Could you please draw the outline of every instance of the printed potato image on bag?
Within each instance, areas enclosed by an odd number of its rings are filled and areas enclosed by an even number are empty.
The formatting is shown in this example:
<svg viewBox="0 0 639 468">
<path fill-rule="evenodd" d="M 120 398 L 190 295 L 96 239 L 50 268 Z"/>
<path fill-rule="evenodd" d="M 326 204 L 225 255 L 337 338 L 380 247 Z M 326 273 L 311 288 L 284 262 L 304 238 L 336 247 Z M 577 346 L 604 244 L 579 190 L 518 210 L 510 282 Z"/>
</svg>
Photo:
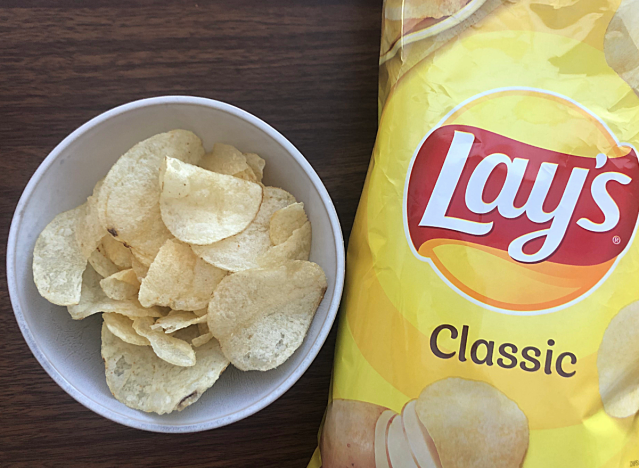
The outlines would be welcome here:
<svg viewBox="0 0 639 468">
<path fill-rule="evenodd" d="M 329 402 L 310 467 L 338 468 L 619 468 L 639 466 L 639 245 L 635 240 L 639 208 L 639 0 L 385 0 L 380 55 L 379 130 L 348 249 L 347 273 Z"/>
<path fill-rule="evenodd" d="M 440 381 L 424 389 L 417 400 L 411 400 L 405 405 L 400 414 L 373 404 L 349 400 L 334 400 L 327 411 L 325 436 L 320 440 L 320 450 L 327 455 L 323 460 L 325 466 L 377 466 L 436 467 L 447 466 L 463 468 L 467 466 L 520 467 L 528 445 L 528 428 L 526 418 L 518 407 L 496 389 L 484 383 L 452 378 Z"/>
</svg>

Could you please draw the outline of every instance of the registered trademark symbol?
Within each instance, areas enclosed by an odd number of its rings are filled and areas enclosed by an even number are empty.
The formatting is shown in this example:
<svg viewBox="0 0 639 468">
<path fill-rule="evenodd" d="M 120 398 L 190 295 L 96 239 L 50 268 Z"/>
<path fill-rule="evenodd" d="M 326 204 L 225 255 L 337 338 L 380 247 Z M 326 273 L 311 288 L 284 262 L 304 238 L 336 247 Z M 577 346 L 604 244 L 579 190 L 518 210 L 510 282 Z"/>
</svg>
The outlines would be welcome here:
<svg viewBox="0 0 639 468">
<path fill-rule="evenodd" d="M 612 240 L 613 244 L 617 245 L 621 243 L 621 239 L 620 236 L 616 235 L 612 237 Z"/>
</svg>

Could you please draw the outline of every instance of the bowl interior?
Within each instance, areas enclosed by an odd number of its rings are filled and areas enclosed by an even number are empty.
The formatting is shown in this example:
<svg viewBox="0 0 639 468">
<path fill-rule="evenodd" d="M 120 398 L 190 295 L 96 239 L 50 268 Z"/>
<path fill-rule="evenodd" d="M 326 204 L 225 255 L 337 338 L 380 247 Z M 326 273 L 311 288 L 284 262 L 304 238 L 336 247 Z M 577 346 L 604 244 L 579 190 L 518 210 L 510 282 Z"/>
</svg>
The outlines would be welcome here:
<svg viewBox="0 0 639 468">
<path fill-rule="evenodd" d="M 338 221 L 325 189 L 310 166 L 286 140 L 259 120 L 230 106 L 199 98 L 156 98 L 128 105 L 103 114 L 82 127 L 58 146 L 38 170 L 24 194 L 15 216 L 8 250 L 8 275 L 12 300 L 18 321 L 29 345 L 47 372 L 71 395 L 86 406 L 104 416 L 124 424 L 142 429 L 167 432 L 182 432 L 208 429 L 230 423 L 252 414 L 276 399 L 297 380 L 318 352 L 333 322 L 339 300 L 343 275 L 343 245 Z M 328 289 L 303 344 L 290 359 L 278 368 L 268 372 L 241 372 L 231 366 L 223 373 L 219 381 L 194 404 L 182 411 L 160 416 L 130 409 L 113 398 L 106 384 L 100 350 L 101 317 L 97 315 L 81 321 L 73 321 L 64 307 L 54 306 L 39 295 L 32 279 L 32 250 L 38 234 L 55 215 L 83 203 L 97 181 L 104 177 L 116 159 L 135 144 L 155 134 L 177 128 L 191 130 L 202 138 L 207 152 L 216 141 L 232 144 L 244 152 L 257 152 L 267 161 L 264 184 L 282 187 L 303 203 L 313 227 L 313 238 L 310 259 L 322 266 L 327 276 Z"/>
</svg>

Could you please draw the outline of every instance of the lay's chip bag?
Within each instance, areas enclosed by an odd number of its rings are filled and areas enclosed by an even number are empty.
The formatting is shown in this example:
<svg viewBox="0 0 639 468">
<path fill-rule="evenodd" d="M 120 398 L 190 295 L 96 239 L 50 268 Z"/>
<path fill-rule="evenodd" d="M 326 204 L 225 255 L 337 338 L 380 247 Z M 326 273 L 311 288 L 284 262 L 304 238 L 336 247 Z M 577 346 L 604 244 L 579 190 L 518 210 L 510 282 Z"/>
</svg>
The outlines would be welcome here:
<svg viewBox="0 0 639 468">
<path fill-rule="evenodd" d="M 639 465 L 639 244 L 635 238 L 639 211 L 639 0 L 385 0 L 380 56 L 379 131 L 349 246 L 347 275 L 330 400 L 310 468 L 628 468 Z"/>
</svg>

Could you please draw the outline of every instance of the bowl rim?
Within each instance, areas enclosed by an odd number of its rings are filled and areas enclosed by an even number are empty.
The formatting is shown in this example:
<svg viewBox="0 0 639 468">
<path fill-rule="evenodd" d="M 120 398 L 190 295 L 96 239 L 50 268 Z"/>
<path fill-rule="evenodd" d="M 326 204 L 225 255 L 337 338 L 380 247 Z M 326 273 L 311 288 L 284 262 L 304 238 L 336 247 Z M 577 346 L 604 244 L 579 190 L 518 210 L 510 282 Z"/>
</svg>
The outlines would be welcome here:
<svg viewBox="0 0 639 468">
<path fill-rule="evenodd" d="M 235 106 L 219 101 L 203 97 L 167 95 L 137 100 L 113 108 L 94 117 L 76 129 L 59 143 L 47 156 L 32 175 L 23 192 L 15 209 L 10 228 L 7 245 L 6 266 L 8 288 L 12 307 L 19 327 L 28 346 L 42 367 L 59 386 L 78 402 L 92 411 L 108 419 L 126 426 L 151 432 L 170 433 L 187 433 L 203 431 L 225 426 L 243 419 L 256 413 L 275 401 L 294 385 L 315 359 L 326 339 L 335 320 L 343 291 L 345 271 L 345 249 L 340 223 L 332 200 L 321 180 L 310 164 L 293 144 L 274 128 L 259 118 Z M 17 239 L 17 232 L 23 219 L 26 204 L 44 173 L 67 147 L 80 136 L 104 122 L 121 114 L 143 107 L 173 104 L 183 104 L 209 107 L 217 109 L 249 122 L 275 140 L 293 157 L 306 173 L 320 196 L 329 218 L 337 250 L 335 287 L 332 300 L 328 307 L 327 316 L 307 353 L 297 367 L 272 391 L 264 397 L 241 409 L 226 416 L 195 424 L 175 425 L 141 421 L 121 414 L 95 401 L 77 389 L 60 374 L 48 357 L 42 352 L 28 326 L 18 299 L 18 287 L 15 271 Z"/>
</svg>

